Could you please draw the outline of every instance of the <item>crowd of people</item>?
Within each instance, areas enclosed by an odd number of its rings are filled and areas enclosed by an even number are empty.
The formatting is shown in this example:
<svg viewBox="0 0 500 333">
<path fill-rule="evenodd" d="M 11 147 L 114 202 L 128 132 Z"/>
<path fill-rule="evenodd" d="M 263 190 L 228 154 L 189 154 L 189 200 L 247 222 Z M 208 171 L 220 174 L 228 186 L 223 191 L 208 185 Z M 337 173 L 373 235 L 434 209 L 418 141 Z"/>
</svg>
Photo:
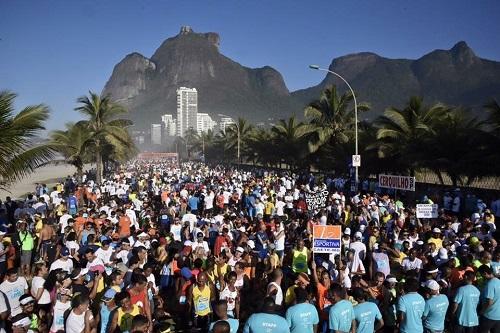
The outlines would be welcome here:
<svg viewBox="0 0 500 333">
<path fill-rule="evenodd" d="M 302 333 L 323 332 L 401 332 L 410 333 L 433 332 L 500 332 L 500 249 L 497 245 L 500 216 L 500 196 L 491 200 L 477 200 L 465 210 L 466 197 L 456 190 L 437 198 L 430 196 L 416 199 L 424 203 L 437 203 L 441 207 L 438 218 L 422 219 L 416 217 L 415 204 L 368 185 L 352 195 L 346 193 L 342 179 L 264 170 L 246 171 L 191 162 L 179 164 L 174 160 L 136 160 L 109 174 L 100 185 L 90 178 L 78 182 L 72 177 L 50 189 L 41 183 L 23 200 L 3 200 L 0 209 L 0 332 L 103 333 L 126 332 Z M 341 225 L 340 253 L 313 253 L 313 228 L 318 225 Z M 310 210 L 305 199 L 305 192 L 325 191 L 329 192 L 325 207 Z"/>
</svg>

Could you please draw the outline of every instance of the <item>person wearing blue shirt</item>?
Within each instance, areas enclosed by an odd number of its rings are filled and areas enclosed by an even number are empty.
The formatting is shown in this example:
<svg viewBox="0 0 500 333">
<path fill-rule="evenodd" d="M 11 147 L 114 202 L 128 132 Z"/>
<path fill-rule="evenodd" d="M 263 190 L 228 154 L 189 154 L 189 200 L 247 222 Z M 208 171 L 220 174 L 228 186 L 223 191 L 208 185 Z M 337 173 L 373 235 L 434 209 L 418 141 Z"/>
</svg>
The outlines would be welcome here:
<svg viewBox="0 0 500 333">
<path fill-rule="evenodd" d="M 316 307 L 308 302 L 308 295 L 306 290 L 302 288 L 295 288 L 295 294 L 296 304 L 290 307 L 286 312 L 286 320 L 290 328 L 290 333 L 312 333 L 316 332 L 317 326 L 319 322 L 319 318 L 318 313 Z"/>
<path fill-rule="evenodd" d="M 480 314 L 482 315 L 480 323 L 480 332 L 500 332 L 500 279 L 496 278 L 491 267 L 483 265 L 479 267 L 478 271 L 486 282 L 483 292 L 482 299 L 483 300 Z"/>
<path fill-rule="evenodd" d="M 405 294 L 399 298 L 397 306 L 399 322 L 400 322 L 400 332 L 407 333 L 422 333 L 423 331 L 422 319 L 425 306 L 425 299 L 419 294 L 417 292 L 419 288 L 419 283 L 416 279 L 410 278 L 405 282 Z"/>
<path fill-rule="evenodd" d="M 290 330 L 287 321 L 282 317 L 276 314 L 276 308 L 274 299 L 270 297 L 266 297 L 264 300 L 262 310 L 261 312 L 252 314 L 245 324 L 243 331 L 243 333 L 290 333 Z"/>
<path fill-rule="evenodd" d="M 346 292 L 339 284 L 332 286 L 332 291 L 334 299 L 334 305 L 330 306 L 329 317 L 329 327 L 331 333 L 342 333 L 355 332 L 356 327 L 356 323 L 352 303 L 346 300 Z"/>
<path fill-rule="evenodd" d="M 357 324 L 357 333 L 371 333 L 375 332 L 379 330 L 383 327 L 384 323 L 381 312 L 375 303 L 366 301 L 366 297 L 365 293 L 362 288 L 357 287 L 353 290 L 352 295 L 355 300 L 359 304 L 354 307 L 354 314 Z"/>
<path fill-rule="evenodd" d="M 192 214 L 197 215 L 198 211 L 198 209 L 199 197 L 194 195 L 188 199 L 188 203 Z"/>
<path fill-rule="evenodd" d="M 459 288 L 453 301 L 452 312 L 456 319 L 456 324 L 455 333 L 462 333 L 474 332 L 479 324 L 479 320 L 477 312 L 477 308 L 480 297 L 480 293 L 479 289 L 472 285 L 475 278 L 475 271 L 466 271 L 463 278 L 465 282 L 463 286 Z"/>
<path fill-rule="evenodd" d="M 447 296 L 439 293 L 440 287 L 439 283 L 434 280 L 428 280 L 426 283 L 426 287 L 429 289 L 431 297 L 425 302 L 424 317 L 424 328 L 427 333 L 436 333 L 444 331 L 444 326 L 447 310 L 449 306 L 449 301 Z"/>
<path fill-rule="evenodd" d="M 227 310 L 228 305 L 227 304 L 227 300 L 219 300 L 215 303 L 214 310 L 216 315 L 218 316 L 219 320 L 216 321 L 211 323 L 209 328 L 209 332 L 213 332 L 214 330 L 213 328 L 216 323 L 220 321 L 225 321 L 229 324 L 230 328 L 230 333 L 237 333 L 239 326 L 239 322 L 237 319 L 231 318 L 228 317 Z"/>
</svg>

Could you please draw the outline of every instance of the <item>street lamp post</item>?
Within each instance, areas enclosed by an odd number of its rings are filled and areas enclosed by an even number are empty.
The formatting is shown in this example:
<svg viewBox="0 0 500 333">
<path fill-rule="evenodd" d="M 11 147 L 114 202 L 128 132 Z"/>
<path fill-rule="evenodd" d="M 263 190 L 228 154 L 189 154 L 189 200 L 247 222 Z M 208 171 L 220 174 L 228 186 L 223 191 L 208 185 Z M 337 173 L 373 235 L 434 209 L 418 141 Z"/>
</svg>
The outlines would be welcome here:
<svg viewBox="0 0 500 333">
<path fill-rule="evenodd" d="M 358 121 L 357 102 L 356 97 L 354 91 L 349 83 L 339 74 L 335 72 L 328 69 L 322 68 L 317 65 L 310 65 L 309 68 L 313 69 L 327 72 L 332 74 L 338 77 L 339 78 L 347 85 L 351 92 L 353 97 L 355 110 L 355 155 L 358 155 Z M 356 165 L 355 168 L 355 177 L 356 189 L 357 191 L 358 181 L 358 165 Z"/>
<path fill-rule="evenodd" d="M 238 123 L 237 121 L 233 124 L 236 126 L 237 130 L 237 163 L 239 167 L 240 161 L 240 128 Z M 219 117 L 224 117 L 231 118 L 231 119 L 233 118 L 224 114 L 218 114 Z"/>
</svg>

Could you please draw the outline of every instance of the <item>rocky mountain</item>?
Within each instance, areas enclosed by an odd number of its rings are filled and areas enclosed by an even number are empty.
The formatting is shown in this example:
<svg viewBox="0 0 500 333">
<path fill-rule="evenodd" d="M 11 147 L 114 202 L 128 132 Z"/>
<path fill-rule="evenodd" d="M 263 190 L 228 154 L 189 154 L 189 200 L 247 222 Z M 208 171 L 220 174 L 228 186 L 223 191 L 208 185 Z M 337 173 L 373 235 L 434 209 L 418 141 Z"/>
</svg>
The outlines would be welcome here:
<svg viewBox="0 0 500 333">
<path fill-rule="evenodd" d="M 198 110 L 212 115 L 224 114 L 236 117 L 242 116 L 252 121 L 264 121 L 269 118 L 287 118 L 293 111 L 302 110 L 298 102 L 292 98 L 280 73 L 269 66 L 254 69 L 245 67 L 221 54 L 219 50 L 219 35 L 215 33 L 195 33 L 188 27 L 183 27 L 178 35 L 163 42 L 150 59 L 137 53 L 128 54 L 114 69 L 111 77 L 105 85 L 103 93 L 108 94 L 129 108 L 131 118 L 139 128 L 146 128 L 151 123 L 158 123 L 162 114 L 176 114 L 176 89 L 182 86 L 196 88 L 198 92 Z"/>
<path fill-rule="evenodd" d="M 269 66 L 254 69 L 243 66 L 218 52 L 220 39 L 217 33 L 194 33 L 190 27 L 183 27 L 177 36 L 167 39 L 150 58 L 132 52 L 116 65 L 103 91 L 129 108 L 131 118 L 138 128 L 147 128 L 152 123 L 158 123 L 162 114 L 176 114 L 176 89 L 181 86 L 198 88 L 199 112 L 205 112 L 214 116 L 221 114 L 246 118 L 253 122 L 267 122 L 269 118 L 280 119 L 294 114 L 301 116 L 307 103 L 318 98 L 322 90 L 328 85 L 337 84 L 340 89 L 347 89 L 339 79 L 329 73 L 318 85 L 290 93 L 280 73 Z M 372 110 L 361 117 L 372 119 L 389 106 L 402 107 L 411 95 L 424 96 L 426 104 L 438 101 L 450 104 L 468 106 L 479 109 L 481 105 L 493 97 L 500 98 L 500 63 L 477 57 L 465 42 L 459 42 L 449 50 L 436 50 L 416 60 L 385 58 L 373 53 L 360 53 L 348 55 L 334 59 L 328 68 L 345 76 L 356 92 L 358 100 L 370 103 Z"/>
<path fill-rule="evenodd" d="M 381 113 L 389 106 L 402 107 L 411 95 L 423 96 L 426 103 L 432 103 L 438 101 L 452 105 L 460 105 L 473 108 L 479 111 L 482 105 L 493 97 L 500 98 L 500 62 L 491 61 L 477 57 L 469 46 L 464 42 L 459 42 L 449 50 L 436 50 L 416 60 L 398 59 L 388 59 L 372 53 L 361 53 L 344 56 L 333 60 L 328 69 L 341 74 L 351 85 L 356 93 L 358 101 L 368 102 L 371 106 L 371 111 L 361 117 L 372 119 Z M 305 104 L 317 98 L 323 89 L 329 85 L 334 84 L 347 89 L 341 80 L 329 73 L 322 82 L 315 86 L 293 92 L 293 97 L 300 103 Z"/>
</svg>

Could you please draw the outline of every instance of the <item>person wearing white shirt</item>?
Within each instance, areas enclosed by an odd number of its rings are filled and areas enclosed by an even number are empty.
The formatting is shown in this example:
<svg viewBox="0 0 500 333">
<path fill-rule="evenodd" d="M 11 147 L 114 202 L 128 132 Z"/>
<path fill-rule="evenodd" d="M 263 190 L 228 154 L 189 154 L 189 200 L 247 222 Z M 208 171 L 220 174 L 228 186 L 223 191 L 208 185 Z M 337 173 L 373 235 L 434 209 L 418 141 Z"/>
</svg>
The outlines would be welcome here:
<svg viewBox="0 0 500 333">
<path fill-rule="evenodd" d="M 64 214 L 60 217 L 59 221 L 60 229 L 60 233 L 63 234 L 65 229 L 68 225 L 68 220 L 74 217 L 71 216 L 71 215 L 66 212 L 64 212 Z"/>
<path fill-rule="evenodd" d="M 69 249 L 67 247 L 63 247 L 61 251 L 61 258 L 58 259 L 53 262 L 50 266 L 49 272 L 60 268 L 61 269 L 69 273 L 71 273 L 73 269 L 73 262 L 70 258 L 69 260 L 70 253 Z"/>
<path fill-rule="evenodd" d="M 186 223 L 184 222 L 189 222 L 190 230 L 190 231 L 194 230 L 194 227 L 197 221 L 197 219 L 196 215 L 192 214 L 190 210 L 188 210 L 188 212 L 183 216 L 182 221 L 184 225 Z"/>
<path fill-rule="evenodd" d="M 0 284 L 0 291 L 4 293 L 6 297 L 10 307 L 10 312 L 11 318 L 22 312 L 21 306 L 19 300 L 21 296 L 29 292 L 29 287 L 27 282 L 25 278 L 18 276 L 17 268 L 12 268 L 7 271 L 5 280 Z"/>
<path fill-rule="evenodd" d="M 364 267 L 362 262 L 365 258 L 366 254 L 366 245 L 361 241 L 362 239 L 362 235 L 359 231 L 355 233 L 354 238 L 355 241 L 350 243 L 349 248 L 353 250 L 354 250 L 354 255 L 353 260 L 351 268 L 350 266 L 352 272 L 359 272 L 361 267 Z"/>
</svg>

